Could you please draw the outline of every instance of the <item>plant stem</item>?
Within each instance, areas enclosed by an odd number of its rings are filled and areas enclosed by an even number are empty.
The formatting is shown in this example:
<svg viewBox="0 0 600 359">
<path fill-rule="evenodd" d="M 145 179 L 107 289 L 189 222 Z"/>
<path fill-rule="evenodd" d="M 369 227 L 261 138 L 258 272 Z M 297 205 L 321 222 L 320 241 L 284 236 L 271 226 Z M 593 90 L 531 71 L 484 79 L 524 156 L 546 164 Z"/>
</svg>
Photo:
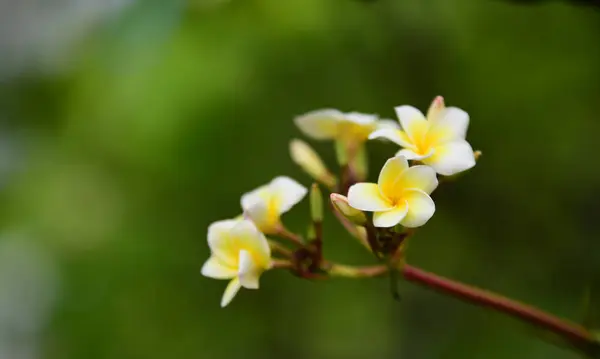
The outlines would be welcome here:
<svg viewBox="0 0 600 359">
<path fill-rule="evenodd" d="M 533 325 L 550 331 L 560 336 L 576 347 L 588 353 L 597 352 L 599 344 L 595 339 L 592 333 L 582 326 L 557 317 L 531 306 L 526 305 L 499 295 L 447 279 L 404 263 L 400 270 L 405 279 L 446 294 L 454 296 L 460 299 L 510 315 Z"/>
<path fill-rule="evenodd" d="M 300 236 L 288 230 L 285 226 L 281 225 L 277 228 L 277 230 L 274 234 L 284 239 L 288 240 L 296 245 L 300 247 L 304 247 L 304 242 Z"/>
<path fill-rule="evenodd" d="M 353 278 L 362 278 L 375 277 L 383 275 L 389 272 L 389 267 L 381 265 L 369 266 L 355 266 L 343 265 L 335 263 L 327 263 L 324 265 L 329 275 L 334 276 L 346 277 Z"/>
</svg>

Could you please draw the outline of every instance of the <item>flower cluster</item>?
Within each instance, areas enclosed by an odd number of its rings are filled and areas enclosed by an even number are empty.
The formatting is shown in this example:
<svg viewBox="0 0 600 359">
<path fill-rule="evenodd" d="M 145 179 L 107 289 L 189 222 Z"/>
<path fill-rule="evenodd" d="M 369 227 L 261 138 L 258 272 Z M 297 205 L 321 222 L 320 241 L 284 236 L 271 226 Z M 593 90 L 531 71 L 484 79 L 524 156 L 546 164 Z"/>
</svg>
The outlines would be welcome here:
<svg viewBox="0 0 600 359">
<path fill-rule="evenodd" d="M 443 97 L 436 97 L 425 115 L 414 107 L 405 105 L 395 108 L 399 122 L 382 119 L 375 115 L 352 112 L 346 113 L 332 109 L 317 110 L 295 118 L 294 123 L 309 139 L 334 141 L 341 172 L 339 177 L 332 173 L 317 154 L 307 143 L 297 139 L 290 141 L 291 159 L 317 182 L 329 190 L 333 212 L 343 226 L 367 248 L 389 264 L 398 265 L 402 254 L 402 243 L 416 228 L 424 225 L 435 213 L 435 204 L 430 195 L 439 185 L 438 177 L 448 178 L 473 167 L 478 156 L 466 140 L 469 117 L 465 111 L 455 107 L 445 107 Z M 337 264 L 324 259 L 322 253 L 323 240 L 321 230 L 323 211 L 321 188 L 315 183 L 311 190 L 311 224 L 307 239 L 288 230 L 280 218 L 309 193 L 308 189 L 289 177 L 282 176 L 241 196 L 242 215 L 232 219 L 215 222 L 208 228 L 208 243 L 212 254 L 200 271 L 206 277 L 230 280 L 221 301 L 221 306 L 227 306 L 241 287 L 257 290 L 261 274 L 272 268 L 286 268 L 299 277 L 312 278 L 340 275 L 355 277 L 379 275 L 380 271 L 368 270 Z M 375 183 L 367 182 L 365 142 L 376 139 L 388 140 L 403 148 L 385 162 Z M 265 237 L 266 234 L 291 243 L 293 248 Z M 272 257 L 272 252 L 282 257 Z M 374 212 L 369 217 L 365 212 Z"/>
</svg>

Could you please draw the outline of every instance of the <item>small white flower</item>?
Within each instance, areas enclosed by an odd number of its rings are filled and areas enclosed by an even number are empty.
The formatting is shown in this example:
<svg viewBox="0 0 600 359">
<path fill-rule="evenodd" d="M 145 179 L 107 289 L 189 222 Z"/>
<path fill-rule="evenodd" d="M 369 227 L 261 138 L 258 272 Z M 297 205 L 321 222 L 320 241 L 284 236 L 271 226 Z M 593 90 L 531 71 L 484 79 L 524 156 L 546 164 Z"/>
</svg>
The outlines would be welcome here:
<svg viewBox="0 0 600 359">
<path fill-rule="evenodd" d="M 472 168 L 476 163 L 472 147 L 465 139 L 469 123 L 469 115 L 464 111 L 455 107 L 445 107 L 442 96 L 438 96 L 433 102 L 427 114 L 427 118 L 417 109 L 411 106 L 401 106 L 394 108 L 403 129 L 382 128 L 372 133 L 368 138 L 385 138 L 403 147 L 397 154 L 405 157 L 410 160 L 417 160 L 434 168 L 437 173 L 447 176 Z"/>
<path fill-rule="evenodd" d="M 370 114 L 365 114 L 354 112 L 346 113 L 333 109 L 324 109 L 310 112 L 295 118 L 295 123 L 303 133 L 312 138 L 318 140 L 340 140 L 347 143 L 361 143 L 367 140 L 370 134 L 378 128 L 378 116 Z"/>
<path fill-rule="evenodd" d="M 208 242 L 211 252 L 211 256 L 204 264 L 201 271 L 202 275 L 216 279 L 230 279 L 221 301 L 221 308 L 230 303 L 241 287 L 252 289 L 259 289 L 259 276 L 272 266 L 271 251 L 267 240 L 250 220 L 222 220 L 210 225 L 208 231 Z"/>
<path fill-rule="evenodd" d="M 379 176 L 378 183 L 359 183 L 350 187 L 348 194 L 348 201 L 351 206 L 359 210 L 374 212 L 373 222 L 376 227 L 393 227 L 399 223 L 404 226 L 412 228 L 422 226 L 431 218 L 435 211 L 435 205 L 429 194 L 437 187 L 438 183 L 435 172 L 431 167 L 421 165 L 409 167 L 407 160 L 401 155 L 388 160 L 383 167 Z"/>
<path fill-rule="evenodd" d="M 289 177 L 281 176 L 276 178 L 269 183 L 243 195 L 241 199 L 241 205 L 245 215 L 250 218 L 263 233 L 268 234 L 277 232 L 281 227 L 280 216 L 290 210 L 296 204 L 301 201 L 307 193 L 307 189 Z"/>
</svg>

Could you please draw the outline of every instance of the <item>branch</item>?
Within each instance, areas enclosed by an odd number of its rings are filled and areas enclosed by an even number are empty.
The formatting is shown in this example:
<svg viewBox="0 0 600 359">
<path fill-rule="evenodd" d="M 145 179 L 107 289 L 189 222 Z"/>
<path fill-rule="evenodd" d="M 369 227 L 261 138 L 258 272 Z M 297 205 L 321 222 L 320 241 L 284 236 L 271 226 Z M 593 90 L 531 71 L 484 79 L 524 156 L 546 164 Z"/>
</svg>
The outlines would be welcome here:
<svg viewBox="0 0 600 359">
<path fill-rule="evenodd" d="M 475 304 L 484 307 L 492 309 L 522 320 L 535 326 L 545 329 L 558 335 L 567 340 L 567 342 L 589 354 L 598 355 L 600 348 L 600 343 L 595 339 L 593 334 L 582 326 L 557 317 L 531 306 L 526 305 L 499 295 L 444 278 L 409 265 L 405 264 L 400 270 L 406 280 L 417 283 L 424 286 Z"/>
</svg>

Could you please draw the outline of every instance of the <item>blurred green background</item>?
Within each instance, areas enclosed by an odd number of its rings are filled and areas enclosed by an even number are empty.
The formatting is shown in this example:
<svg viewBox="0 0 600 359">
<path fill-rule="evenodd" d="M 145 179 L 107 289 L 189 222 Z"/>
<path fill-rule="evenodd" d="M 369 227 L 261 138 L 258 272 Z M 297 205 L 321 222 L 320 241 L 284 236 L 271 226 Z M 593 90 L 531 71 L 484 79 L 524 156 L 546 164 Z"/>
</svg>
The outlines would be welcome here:
<svg viewBox="0 0 600 359">
<path fill-rule="evenodd" d="M 402 303 L 392 300 L 386 279 L 307 282 L 276 270 L 263 276 L 260 291 L 243 290 L 227 309 L 218 308 L 225 282 L 202 278 L 199 269 L 208 256 L 206 229 L 211 222 L 240 214 L 239 196 L 279 175 L 289 175 L 309 186 L 310 180 L 288 158 L 287 143 L 300 134 L 291 121 L 294 116 L 323 107 L 373 113 L 392 119 L 395 105 L 411 104 L 425 110 L 435 95 L 445 95 L 447 104 L 463 108 L 472 116 L 468 140 L 485 154 L 478 165 L 456 182 L 436 190 L 437 213 L 412 241 L 408 261 L 428 270 L 499 292 L 576 321 L 582 320 L 585 288 L 600 280 L 600 162 L 596 156 L 600 130 L 600 11 L 557 1 L 526 6 L 504 1 L 294 0 L 165 1 L 161 0 L 63 1 L 20 0 L 0 2 L 0 359 L 331 358 L 577 358 L 576 354 L 537 338 L 535 332 L 508 318 L 402 282 Z M 330 215 L 325 221 L 325 253 L 329 258 L 356 264 L 374 262 Z M 379 142 L 369 144 L 372 178 L 397 146 Z M 305 201 L 283 219 L 292 230 L 305 231 L 308 207 Z M 332 144 L 312 142 L 332 167 L 335 163 Z"/>
</svg>

